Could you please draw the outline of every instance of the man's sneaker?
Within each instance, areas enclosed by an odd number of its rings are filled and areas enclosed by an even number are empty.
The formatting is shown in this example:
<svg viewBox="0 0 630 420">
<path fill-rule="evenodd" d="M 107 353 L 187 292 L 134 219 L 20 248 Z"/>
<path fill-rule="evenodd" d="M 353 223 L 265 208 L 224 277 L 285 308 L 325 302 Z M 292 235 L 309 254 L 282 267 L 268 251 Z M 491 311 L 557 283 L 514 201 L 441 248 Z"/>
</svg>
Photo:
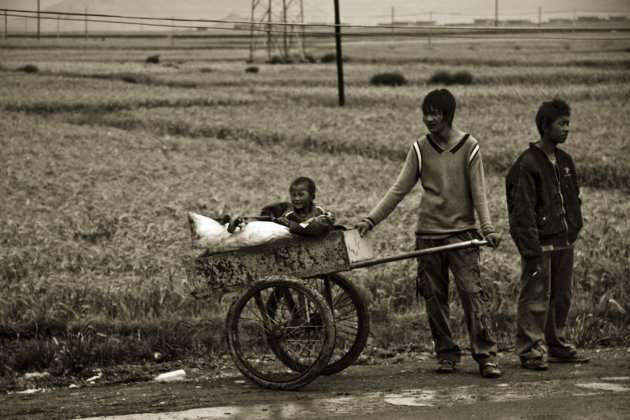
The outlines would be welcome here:
<svg viewBox="0 0 630 420">
<path fill-rule="evenodd" d="M 587 357 L 579 354 L 574 354 L 574 355 L 566 357 L 549 356 L 547 360 L 551 363 L 585 363 L 589 362 L 590 358 Z"/>
<path fill-rule="evenodd" d="M 547 370 L 548 368 L 548 364 L 546 358 L 531 358 L 529 359 L 521 359 L 521 367 L 524 368 L 534 370 Z"/>
<path fill-rule="evenodd" d="M 479 368 L 481 376 L 485 378 L 498 378 L 501 376 L 501 372 L 496 362 L 488 360 L 487 361 L 483 361 L 479 363 Z"/>
<path fill-rule="evenodd" d="M 444 374 L 451 373 L 453 372 L 455 368 L 456 362 L 450 360 L 444 359 L 443 359 L 438 361 L 438 366 L 436 372 L 439 373 Z"/>
</svg>

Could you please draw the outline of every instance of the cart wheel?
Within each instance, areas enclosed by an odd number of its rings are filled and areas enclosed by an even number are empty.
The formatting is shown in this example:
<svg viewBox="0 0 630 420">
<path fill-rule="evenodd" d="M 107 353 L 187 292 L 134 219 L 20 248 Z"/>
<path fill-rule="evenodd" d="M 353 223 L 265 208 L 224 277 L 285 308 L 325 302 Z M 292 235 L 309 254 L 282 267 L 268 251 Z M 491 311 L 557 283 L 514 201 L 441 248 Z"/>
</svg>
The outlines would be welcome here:
<svg viewBox="0 0 630 420">
<path fill-rule="evenodd" d="M 344 276 L 335 273 L 328 275 L 305 279 L 313 287 L 323 296 L 333 311 L 336 334 L 335 345 L 332 355 L 327 365 L 320 373 L 324 375 L 331 375 L 341 371 L 352 364 L 361 353 L 367 341 L 369 333 L 369 312 L 366 304 L 357 288 Z M 272 346 L 272 349 L 280 359 L 293 369 L 304 370 L 308 368 L 279 348 Z M 268 308 L 273 313 L 273 302 L 267 302 Z"/>
<path fill-rule="evenodd" d="M 249 379 L 265 388 L 289 390 L 301 387 L 311 382 L 326 365 L 332 353 L 335 341 L 335 328 L 332 312 L 325 300 L 314 288 L 300 280 L 281 276 L 271 276 L 247 290 L 243 296 L 233 303 L 227 315 L 226 332 L 229 347 L 238 369 Z M 277 357 L 278 352 L 295 361 L 293 365 Z"/>
<path fill-rule="evenodd" d="M 370 323 L 368 307 L 359 290 L 344 276 L 335 273 L 329 275 L 308 279 L 308 283 L 323 295 L 333 311 L 336 334 L 335 346 L 331 357 L 326 367 L 320 372 L 324 375 L 331 375 L 339 372 L 352 364 L 361 353 L 367 341 L 369 334 Z"/>
</svg>

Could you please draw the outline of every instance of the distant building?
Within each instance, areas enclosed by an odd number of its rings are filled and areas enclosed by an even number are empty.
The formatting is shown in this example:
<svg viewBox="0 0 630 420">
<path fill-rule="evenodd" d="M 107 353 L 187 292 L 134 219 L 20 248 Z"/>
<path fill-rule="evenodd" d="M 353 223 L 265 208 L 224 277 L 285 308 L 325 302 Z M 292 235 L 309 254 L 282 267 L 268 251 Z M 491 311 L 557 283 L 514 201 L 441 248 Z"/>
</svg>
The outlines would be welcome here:
<svg viewBox="0 0 630 420">
<path fill-rule="evenodd" d="M 531 25 L 533 22 L 531 20 L 525 19 L 511 19 L 506 22 L 509 25 Z"/>
<path fill-rule="evenodd" d="M 597 16 L 578 16 L 577 19 L 578 22 L 583 22 L 581 23 L 588 22 L 600 22 L 605 20 Z"/>
<path fill-rule="evenodd" d="M 379 26 L 411 26 L 409 27 L 418 26 L 431 26 L 436 24 L 436 21 L 394 21 L 393 23 L 391 22 L 383 22 L 376 24 Z"/>
</svg>

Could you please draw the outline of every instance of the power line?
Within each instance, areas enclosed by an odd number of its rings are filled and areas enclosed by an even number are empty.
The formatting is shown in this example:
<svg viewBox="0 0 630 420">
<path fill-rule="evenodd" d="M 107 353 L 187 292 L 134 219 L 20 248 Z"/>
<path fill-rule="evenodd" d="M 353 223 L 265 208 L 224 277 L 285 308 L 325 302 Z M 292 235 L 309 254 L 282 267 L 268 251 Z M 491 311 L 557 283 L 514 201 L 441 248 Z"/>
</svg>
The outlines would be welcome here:
<svg viewBox="0 0 630 420">
<path fill-rule="evenodd" d="M 41 14 L 46 14 L 60 16 L 80 16 L 83 22 L 86 16 L 91 17 L 118 19 L 128 19 L 173 22 L 185 22 L 218 23 L 240 25 L 255 25 L 261 23 L 256 21 L 242 20 L 202 19 L 193 19 L 169 17 L 127 16 L 121 15 L 69 12 L 48 12 L 42 11 Z M 418 25 L 413 27 L 424 29 L 464 29 L 468 30 L 472 29 L 483 30 L 494 29 L 494 26 L 482 26 L 478 25 L 472 26 L 464 24 L 465 25 Z M 319 23 L 312 23 L 284 22 L 272 21 L 270 22 L 265 22 L 265 25 L 284 26 L 296 26 L 330 28 L 335 28 L 337 24 Z M 349 29 L 354 28 L 361 29 L 380 28 L 408 29 L 408 26 L 386 25 L 342 24 L 339 26 Z M 154 25 L 142 22 L 108 21 L 101 21 L 93 19 L 92 22 L 107 22 L 148 26 L 154 26 Z M 3 9 L 8 12 L 31 13 L 36 14 L 36 11 L 17 9 Z M 511 28 L 516 29 L 539 31 L 541 28 L 515 27 Z M 21 16 L 35 18 L 37 16 Z M 573 13 L 573 11 L 568 11 L 564 13 Z M 617 28 L 603 28 L 606 29 L 619 29 Z M 43 15 L 42 19 L 47 18 Z"/>
<path fill-rule="evenodd" d="M 219 23 L 237 25 L 250 25 L 246 28 L 230 27 L 196 26 L 196 29 L 205 29 L 221 31 L 236 31 L 244 33 L 251 28 L 259 32 L 284 33 L 284 30 L 263 28 L 261 22 L 205 19 L 163 18 L 63 12 L 42 12 L 40 13 L 56 16 L 39 16 L 40 19 L 103 23 L 166 28 L 191 29 L 190 23 L 198 22 L 205 23 Z M 345 33 L 343 37 L 364 36 L 392 36 L 390 30 L 395 29 L 399 30 L 394 36 L 428 36 L 427 31 L 431 32 L 430 36 L 438 37 L 480 39 L 496 37 L 496 26 L 466 25 L 447 25 L 443 26 L 427 25 L 366 25 L 340 24 L 340 28 L 353 29 L 368 29 L 376 31 L 369 33 Z M 501 37 L 508 39 L 513 37 L 523 40 L 523 36 L 514 36 L 532 33 L 526 37 L 532 39 L 579 40 L 592 40 L 592 37 L 579 37 L 575 36 L 567 37 L 546 35 L 540 36 L 545 32 L 549 33 L 557 32 L 558 28 L 550 28 L 511 26 L 502 28 Z M 288 25 L 301 26 L 305 28 L 333 28 L 337 25 L 319 23 L 313 24 L 274 22 L 264 23 L 264 26 L 283 26 Z M 6 9 L 7 16 L 30 19 L 38 19 L 36 15 L 14 13 L 30 13 L 35 14 L 36 12 L 28 10 Z M 571 30 L 619 31 L 619 27 L 581 28 L 572 26 Z M 303 33 L 308 36 L 328 36 L 330 33 L 312 31 Z M 451 31 L 473 31 L 478 33 L 459 34 Z M 628 37 L 606 38 L 612 40 L 627 40 Z M 156 23 L 142 22 L 145 20 L 169 22 L 167 23 Z M 189 25 L 174 24 L 175 22 L 185 22 Z M 118 20 L 111 19 L 134 19 L 138 21 Z M 96 17 L 108 19 L 93 19 Z M 505 33 L 506 30 L 513 33 Z"/>
</svg>

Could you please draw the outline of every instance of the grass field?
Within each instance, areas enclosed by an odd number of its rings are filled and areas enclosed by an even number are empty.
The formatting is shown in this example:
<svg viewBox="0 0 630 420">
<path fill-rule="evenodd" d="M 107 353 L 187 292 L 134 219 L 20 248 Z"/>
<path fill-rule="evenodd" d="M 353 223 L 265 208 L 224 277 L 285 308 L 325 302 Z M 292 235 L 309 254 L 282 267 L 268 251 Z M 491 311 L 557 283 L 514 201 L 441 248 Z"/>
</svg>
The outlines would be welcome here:
<svg viewBox="0 0 630 420">
<path fill-rule="evenodd" d="M 151 363 L 156 351 L 166 360 L 193 358 L 211 361 L 227 351 L 223 335 L 226 299 L 195 300 L 189 293 L 181 258 L 191 255 L 187 210 L 212 216 L 222 214 L 256 214 L 264 203 L 286 199 L 289 182 L 298 175 L 312 176 L 318 186 L 318 203 L 335 213 L 339 223 L 351 226 L 367 213 L 394 181 L 411 141 L 424 133 L 418 103 L 433 86 L 426 82 L 436 70 L 467 71 L 473 75 L 473 84 L 449 87 L 459 101 L 454 124 L 478 137 L 487 174 L 491 215 L 504 240 L 499 249 L 482 251 L 482 274 L 490 295 L 494 331 L 502 349 L 512 348 L 520 260 L 508 232 L 503 179 L 509 165 L 537 134 L 533 118 L 540 102 L 558 96 L 572 105 L 572 132 L 564 149 L 574 156 L 581 183 L 585 226 L 578 244 L 573 304 L 568 335 L 581 346 L 630 345 L 629 280 L 630 145 L 626 120 L 630 112 L 630 40 L 581 33 L 574 39 L 433 39 L 353 38 L 344 43 L 346 107 L 338 108 L 335 64 L 248 64 L 246 50 L 224 48 L 210 39 L 187 40 L 172 46 L 168 40 L 41 41 L 9 40 L 0 45 L 0 213 L 0 371 L 2 388 L 15 387 L 22 372 L 46 370 L 58 376 L 87 375 L 122 364 Z M 422 302 L 414 298 L 415 261 L 404 261 L 347 273 L 369 298 L 373 324 L 370 348 L 432 347 Z M 376 253 L 383 256 L 412 250 L 416 207 L 421 193 L 418 186 L 374 232 Z M 403 73 L 409 83 L 399 88 L 370 86 L 373 74 L 390 71 Z M 468 342 L 457 297 L 452 304 L 453 329 L 464 347 Z M 335 49 L 328 40 L 310 44 L 309 51 L 316 59 Z M 145 57 L 160 53 L 160 64 L 145 64 Z M 39 71 L 28 73 L 20 69 L 30 64 Z M 244 72 L 251 65 L 259 66 L 259 73 Z"/>
</svg>

